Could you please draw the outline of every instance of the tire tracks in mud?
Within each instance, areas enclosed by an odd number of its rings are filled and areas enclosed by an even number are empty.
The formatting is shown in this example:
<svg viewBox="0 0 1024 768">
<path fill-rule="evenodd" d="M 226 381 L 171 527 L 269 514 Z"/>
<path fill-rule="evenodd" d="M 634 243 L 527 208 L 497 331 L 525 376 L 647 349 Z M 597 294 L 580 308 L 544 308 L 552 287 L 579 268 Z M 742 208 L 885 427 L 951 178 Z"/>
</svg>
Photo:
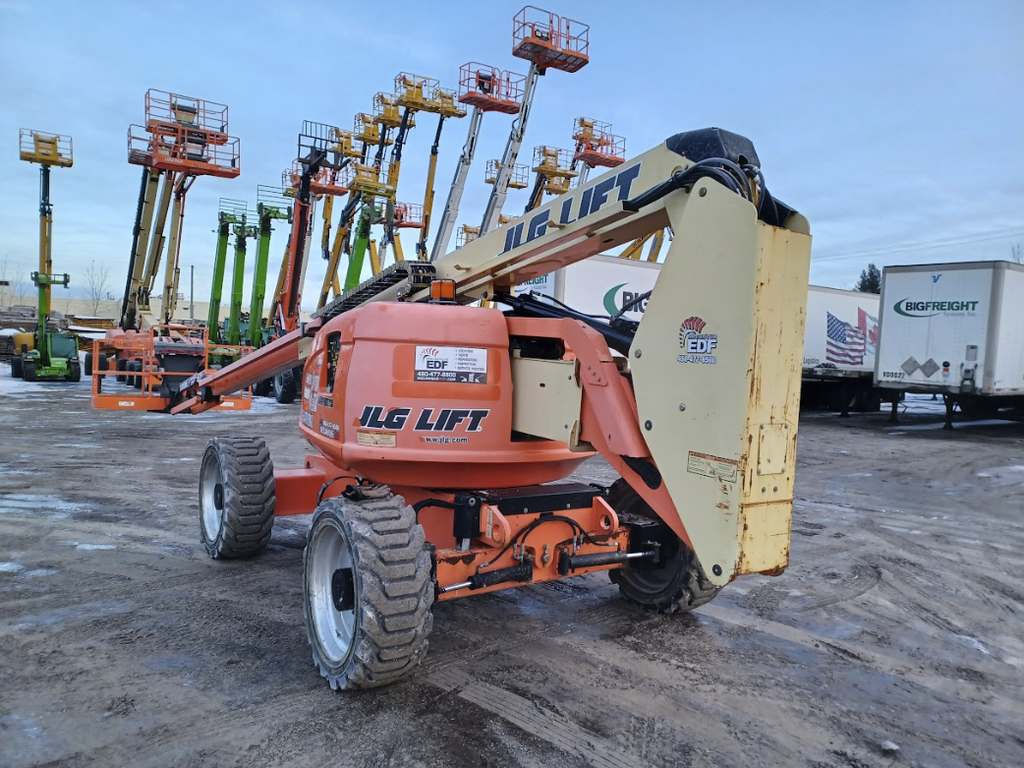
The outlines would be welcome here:
<svg viewBox="0 0 1024 768">
<path fill-rule="evenodd" d="M 953 698 L 946 681 L 937 679 L 913 664 L 884 653 L 845 641 L 837 640 L 779 622 L 745 614 L 713 603 L 700 608 L 701 613 L 725 623 L 762 633 L 818 651 L 822 649 L 848 662 L 862 664 L 876 671 L 912 682 L 945 698 Z M 1019 711 L 1024 704 L 1024 700 L 1011 698 L 988 691 L 986 702 L 977 705 L 987 707 L 994 716 L 1009 711 Z"/>
</svg>

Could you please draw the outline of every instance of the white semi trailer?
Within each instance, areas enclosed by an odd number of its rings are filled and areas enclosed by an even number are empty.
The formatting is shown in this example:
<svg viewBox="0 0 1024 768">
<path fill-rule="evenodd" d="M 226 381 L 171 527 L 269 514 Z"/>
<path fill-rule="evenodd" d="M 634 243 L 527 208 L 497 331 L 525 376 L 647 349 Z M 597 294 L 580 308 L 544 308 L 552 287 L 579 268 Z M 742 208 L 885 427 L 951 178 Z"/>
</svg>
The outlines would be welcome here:
<svg viewBox="0 0 1024 768">
<path fill-rule="evenodd" d="M 1002 261 L 990 261 L 896 266 L 883 269 L 880 334 L 875 365 L 875 385 L 882 390 L 910 393 L 935 393 L 943 395 L 947 409 L 946 428 L 952 428 L 952 413 L 956 406 L 969 416 L 992 415 L 1002 408 L 1024 408 L 1024 266 Z"/>
<path fill-rule="evenodd" d="M 815 286 L 810 286 L 807 307 L 803 364 L 802 405 L 825 408 L 846 413 L 850 410 L 877 410 L 880 402 L 879 392 L 872 387 L 878 329 L 879 295 Z M 594 257 L 518 287 L 517 293 L 533 292 L 557 300 L 582 313 L 609 317 L 653 288 L 660 264 L 610 257 Z M 639 320 L 647 302 L 641 298 L 633 307 L 622 314 L 626 319 Z"/>
</svg>

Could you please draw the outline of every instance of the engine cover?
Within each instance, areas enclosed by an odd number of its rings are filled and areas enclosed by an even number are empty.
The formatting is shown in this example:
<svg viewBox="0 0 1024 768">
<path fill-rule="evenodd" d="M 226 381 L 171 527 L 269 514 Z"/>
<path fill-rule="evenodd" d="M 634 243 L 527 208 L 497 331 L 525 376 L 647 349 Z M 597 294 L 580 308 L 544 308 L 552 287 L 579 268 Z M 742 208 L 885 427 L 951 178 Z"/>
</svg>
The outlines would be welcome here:
<svg viewBox="0 0 1024 768">
<path fill-rule="evenodd" d="M 449 305 L 378 302 L 345 313 L 327 323 L 315 339 L 303 372 L 301 430 L 308 441 L 335 464 L 379 483 L 450 489 L 502 488 L 537 484 L 562 479 L 592 454 L 570 451 L 565 443 L 512 435 L 512 382 L 508 328 L 500 310 Z"/>
</svg>

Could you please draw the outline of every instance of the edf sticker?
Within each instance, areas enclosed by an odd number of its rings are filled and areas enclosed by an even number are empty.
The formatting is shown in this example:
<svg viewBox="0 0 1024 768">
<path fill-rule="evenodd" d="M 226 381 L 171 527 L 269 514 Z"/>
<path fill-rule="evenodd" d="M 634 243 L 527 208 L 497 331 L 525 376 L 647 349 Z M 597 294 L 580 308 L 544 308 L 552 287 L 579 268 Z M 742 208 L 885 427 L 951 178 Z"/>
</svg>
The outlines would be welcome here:
<svg viewBox="0 0 1024 768">
<path fill-rule="evenodd" d="M 680 345 L 684 353 L 679 355 L 677 359 L 679 363 L 717 364 L 717 357 L 715 353 L 718 346 L 718 334 L 703 333 L 707 323 L 698 316 L 691 316 L 681 323 L 679 335 Z"/>
</svg>

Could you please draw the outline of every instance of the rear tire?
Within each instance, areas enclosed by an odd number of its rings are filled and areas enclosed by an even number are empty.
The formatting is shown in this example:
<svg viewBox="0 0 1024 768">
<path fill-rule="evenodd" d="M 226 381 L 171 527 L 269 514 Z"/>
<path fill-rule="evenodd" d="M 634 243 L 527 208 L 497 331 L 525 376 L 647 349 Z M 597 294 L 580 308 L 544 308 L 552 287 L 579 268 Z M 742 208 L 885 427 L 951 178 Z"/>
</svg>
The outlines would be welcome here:
<svg viewBox="0 0 1024 768">
<path fill-rule="evenodd" d="M 371 688 L 394 682 L 409 673 L 424 658 L 432 625 L 431 605 L 434 599 L 430 554 L 425 548 L 425 535 L 413 511 L 399 495 L 356 502 L 337 497 L 322 502 L 316 509 L 304 553 L 303 595 L 306 626 L 314 663 L 335 691 Z"/>
<path fill-rule="evenodd" d="M 80 361 L 76 359 L 73 359 L 69 361 L 68 381 L 73 382 L 80 382 L 82 374 L 81 365 Z"/>
<path fill-rule="evenodd" d="M 682 540 L 672 537 L 676 547 L 662 547 L 662 567 L 642 570 L 628 567 L 609 571 L 611 581 L 617 584 L 623 597 L 633 603 L 646 609 L 668 614 L 690 611 L 712 600 L 721 591 L 708 580 L 695 554 Z M 626 481 L 620 478 L 611 487 L 607 501 L 625 520 L 631 515 L 657 520 L 657 515 Z"/>
<path fill-rule="evenodd" d="M 143 386 L 142 365 L 142 361 L 130 361 L 129 365 L 129 369 L 137 374 L 131 377 L 131 386 L 136 389 L 141 390 Z"/>
<path fill-rule="evenodd" d="M 11 358 L 11 374 L 13 378 L 23 378 L 23 360 L 20 355 L 16 355 Z"/>
<path fill-rule="evenodd" d="M 36 365 L 34 360 L 23 361 L 23 377 L 25 381 L 31 382 L 36 380 Z"/>
<path fill-rule="evenodd" d="M 86 377 L 92 376 L 93 372 L 93 354 L 90 352 L 86 352 L 84 358 L 84 373 Z"/>
<path fill-rule="evenodd" d="M 247 557 L 259 554 L 265 550 L 271 538 L 276 502 L 273 464 L 264 438 L 217 438 L 210 441 L 204 453 L 201 466 L 199 491 L 201 540 L 210 556 L 216 559 Z"/>
<path fill-rule="evenodd" d="M 128 361 L 122 358 L 117 358 L 115 364 L 115 369 L 119 372 L 123 372 L 127 370 L 127 365 Z M 122 373 L 118 373 L 115 378 L 118 383 L 127 383 L 127 377 Z"/>
<path fill-rule="evenodd" d="M 273 378 L 273 390 L 275 399 L 278 403 L 285 404 L 290 404 L 295 401 L 297 394 L 297 383 L 292 369 L 288 369 L 277 374 Z"/>
</svg>

